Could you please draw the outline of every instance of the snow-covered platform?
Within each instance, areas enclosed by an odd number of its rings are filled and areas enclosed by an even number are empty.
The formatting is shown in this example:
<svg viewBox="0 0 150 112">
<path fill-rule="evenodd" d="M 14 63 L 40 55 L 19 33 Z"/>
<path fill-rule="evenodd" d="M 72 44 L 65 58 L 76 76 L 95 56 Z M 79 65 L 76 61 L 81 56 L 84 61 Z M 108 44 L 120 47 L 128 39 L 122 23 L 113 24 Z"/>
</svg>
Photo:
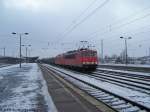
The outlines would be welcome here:
<svg viewBox="0 0 150 112">
<path fill-rule="evenodd" d="M 45 80 L 44 80 L 40 70 L 39 69 L 37 65 L 38 64 L 31 63 L 33 64 L 22 64 L 22 68 L 20 70 L 19 65 L 15 65 L 7 67 L 0 68 L 0 112 L 56 112 L 56 109 L 50 96 L 47 90 L 47 88 Z"/>
</svg>

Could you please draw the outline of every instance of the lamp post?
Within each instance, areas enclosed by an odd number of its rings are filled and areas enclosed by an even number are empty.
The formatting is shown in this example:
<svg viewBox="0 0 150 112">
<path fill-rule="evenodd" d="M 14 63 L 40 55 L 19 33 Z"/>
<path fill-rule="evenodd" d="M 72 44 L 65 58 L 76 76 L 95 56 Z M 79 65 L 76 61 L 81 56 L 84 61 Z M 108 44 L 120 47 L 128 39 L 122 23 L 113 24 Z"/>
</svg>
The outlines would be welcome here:
<svg viewBox="0 0 150 112">
<path fill-rule="evenodd" d="M 20 46 L 19 47 L 20 51 L 19 49 L 20 53 L 20 56 L 19 54 L 20 58 L 20 60 L 19 63 L 20 61 L 19 65 L 21 69 L 21 55 L 22 57 L 21 52 L 21 47 L 22 35 L 28 35 L 30 33 L 20 33 L 12 32 L 13 35 L 19 35 L 20 41 L 19 40 Z"/>
<path fill-rule="evenodd" d="M 5 52 L 6 48 L 5 47 L 0 49 L 3 49 L 3 55 L 5 58 Z"/>
<path fill-rule="evenodd" d="M 127 44 L 127 40 L 129 39 L 133 39 L 131 37 L 125 38 L 127 37 L 121 37 L 119 38 L 124 39 L 125 43 L 125 63 L 128 64 L 128 55 Z"/>
<path fill-rule="evenodd" d="M 31 47 L 31 45 L 23 45 L 21 46 L 25 46 L 26 50 L 26 62 L 27 64 L 28 54 L 28 47 Z"/>
</svg>

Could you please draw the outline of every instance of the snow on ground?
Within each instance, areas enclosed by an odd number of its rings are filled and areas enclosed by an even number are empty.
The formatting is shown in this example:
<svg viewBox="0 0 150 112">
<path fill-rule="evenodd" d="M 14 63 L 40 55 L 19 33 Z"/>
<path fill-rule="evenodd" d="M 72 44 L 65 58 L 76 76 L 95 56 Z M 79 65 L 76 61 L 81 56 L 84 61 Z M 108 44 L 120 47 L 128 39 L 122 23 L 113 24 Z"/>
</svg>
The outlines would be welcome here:
<svg viewBox="0 0 150 112">
<path fill-rule="evenodd" d="M 78 73 L 74 73 L 70 71 L 65 70 L 61 68 L 58 68 L 50 65 L 46 65 L 49 66 L 54 67 L 54 68 L 62 71 L 70 75 L 86 82 L 90 83 L 103 89 L 116 94 L 120 96 L 124 96 L 123 97 L 133 101 L 139 102 L 137 103 L 147 106 L 149 109 L 150 107 L 150 95 L 143 93 L 140 92 L 135 90 L 132 90 L 128 88 L 123 87 L 113 84 L 99 80 L 98 80 L 94 78 L 89 77 L 89 76 L 77 74 Z M 61 75 L 65 76 L 64 74 L 60 73 Z"/>
<path fill-rule="evenodd" d="M 110 63 L 106 63 L 104 64 L 98 64 L 100 65 L 104 65 L 117 66 L 122 66 L 135 67 L 146 68 L 150 68 L 150 65 L 146 65 L 136 64 L 126 64 L 128 65 L 124 64 L 114 64 Z"/>
<path fill-rule="evenodd" d="M 150 73 L 148 73 L 136 72 L 124 70 L 117 70 L 106 68 L 97 68 L 97 70 L 103 70 L 115 72 L 124 73 L 133 74 L 137 75 L 150 76 Z"/>
<path fill-rule="evenodd" d="M 4 66 L 11 65 L 13 64 L 0 63 L 0 68 Z"/>
<path fill-rule="evenodd" d="M 0 78 L 3 77 L 3 79 L 4 80 L 0 79 L 0 112 L 6 111 L 9 112 L 29 112 L 27 111 L 34 112 L 36 111 L 41 112 L 57 112 L 57 111 L 48 92 L 45 80 L 44 80 L 40 70 L 37 65 L 37 64 L 32 63 L 34 64 L 22 64 L 22 68 L 20 69 L 18 65 L 9 66 L 9 67 L 0 68 Z"/>
<path fill-rule="evenodd" d="M 2 78 L 4 77 L 0 76 L 0 80 L 4 79 Z"/>
<path fill-rule="evenodd" d="M 1 71 L 5 69 L 8 69 L 14 67 L 18 67 L 20 65 L 18 64 L 14 64 L 16 65 L 7 66 L 0 68 L 0 72 Z M 23 63 L 22 65 L 24 65 Z"/>
</svg>

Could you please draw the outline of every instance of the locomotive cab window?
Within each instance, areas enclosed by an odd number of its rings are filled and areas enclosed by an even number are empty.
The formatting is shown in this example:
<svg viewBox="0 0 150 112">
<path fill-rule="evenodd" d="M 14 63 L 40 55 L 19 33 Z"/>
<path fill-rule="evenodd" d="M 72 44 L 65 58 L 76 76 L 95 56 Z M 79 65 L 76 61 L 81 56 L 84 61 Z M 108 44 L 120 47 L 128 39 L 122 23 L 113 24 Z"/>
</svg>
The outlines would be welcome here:
<svg viewBox="0 0 150 112">
<path fill-rule="evenodd" d="M 98 54 L 95 52 L 82 52 L 81 55 L 86 57 L 91 56 L 96 56 Z"/>
<path fill-rule="evenodd" d="M 75 54 L 67 54 L 63 57 L 67 59 L 71 59 L 75 58 Z"/>
</svg>

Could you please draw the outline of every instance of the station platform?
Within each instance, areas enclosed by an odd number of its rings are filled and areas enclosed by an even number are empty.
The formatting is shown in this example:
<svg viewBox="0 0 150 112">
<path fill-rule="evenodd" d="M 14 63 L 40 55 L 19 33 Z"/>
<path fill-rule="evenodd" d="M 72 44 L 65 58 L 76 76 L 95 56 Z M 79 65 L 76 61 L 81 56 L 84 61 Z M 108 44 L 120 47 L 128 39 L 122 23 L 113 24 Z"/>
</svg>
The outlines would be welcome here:
<svg viewBox="0 0 150 112">
<path fill-rule="evenodd" d="M 64 82 L 60 80 L 56 77 L 54 75 L 56 74 L 52 72 L 53 73 L 46 72 L 44 69 L 43 71 L 43 75 L 45 80 L 46 80 L 48 88 L 49 93 L 53 101 L 55 106 L 56 106 L 58 112 L 111 112 L 111 110 L 110 110 L 106 107 L 103 106 L 105 105 L 100 105 L 96 102 L 94 102 L 94 104 L 91 103 L 84 98 L 83 97 L 82 95 L 78 94 L 78 92 L 77 92 L 71 88 L 67 86 Z M 80 92 L 81 94 L 83 93 L 81 92 Z M 92 100 L 91 98 L 90 100 Z"/>
</svg>

